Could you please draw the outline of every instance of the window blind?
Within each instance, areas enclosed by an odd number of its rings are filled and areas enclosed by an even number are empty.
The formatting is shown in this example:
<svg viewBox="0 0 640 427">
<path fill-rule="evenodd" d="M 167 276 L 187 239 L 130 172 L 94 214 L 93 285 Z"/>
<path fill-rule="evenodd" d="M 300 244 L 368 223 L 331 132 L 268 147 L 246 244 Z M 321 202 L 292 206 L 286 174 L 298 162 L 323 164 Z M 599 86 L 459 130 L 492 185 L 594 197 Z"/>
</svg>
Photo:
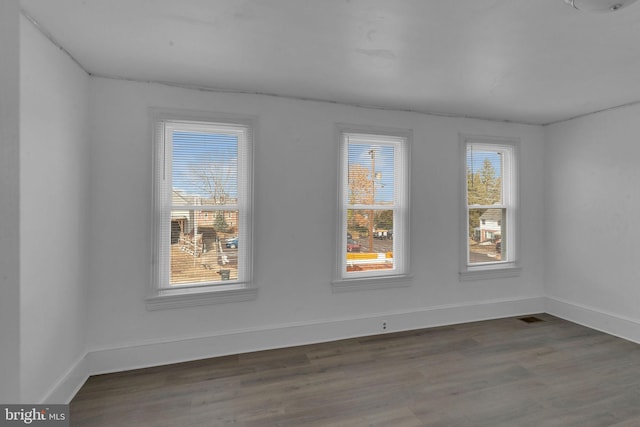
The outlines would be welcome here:
<svg viewBox="0 0 640 427">
<path fill-rule="evenodd" d="M 341 185 L 342 213 L 342 277 L 402 274 L 407 266 L 403 240 L 406 236 L 408 192 L 408 171 L 407 139 L 401 136 L 350 132 L 345 132 L 342 137 L 342 159 L 343 177 Z"/>
<path fill-rule="evenodd" d="M 157 169 L 161 175 L 157 177 L 159 214 L 159 241 L 160 279 L 159 288 L 198 287 L 243 282 L 249 280 L 250 232 L 249 209 L 250 200 L 251 128 L 240 124 L 168 120 L 157 123 L 156 134 L 160 139 L 162 163 Z"/>
<path fill-rule="evenodd" d="M 467 249 L 467 265 L 490 264 L 504 262 L 512 259 L 510 243 L 513 238 L 511 230 L 511 223 L 513 216 L 511 185 L 512 174 L 510 168 L 512 152 L 511 146 L 507 145 L 476 143 L 469 142 L 466 147 L 466 181 L 467 227 L 468 238 Z"/>
</svg>

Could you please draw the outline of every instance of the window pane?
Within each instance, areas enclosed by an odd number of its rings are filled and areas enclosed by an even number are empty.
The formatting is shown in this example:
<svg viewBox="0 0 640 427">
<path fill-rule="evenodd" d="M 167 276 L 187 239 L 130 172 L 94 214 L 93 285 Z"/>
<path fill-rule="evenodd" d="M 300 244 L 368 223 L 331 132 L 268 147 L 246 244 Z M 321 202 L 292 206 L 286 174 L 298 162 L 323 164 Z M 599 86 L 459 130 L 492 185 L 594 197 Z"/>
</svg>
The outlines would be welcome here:
<svg viewBox="0 0 640 427">
<path fill-rule="evenodd" d="M 179 131 L 173 131 L 173 161 L 172 165 L 173 199 L 173 205 L 201 205 L 205 206 L 237 204 L 238 190 L 238 139 L 236 135 L 220 133 L 211 133 Z"/>
<path fill-rule="evenodd" d="M 371 144 L 349 143 L 348 148 L 348 204 L 394 204 L 394 150 L 393 146 Z"/>
<path fill-rule="evenodd" d="M 502 244 L 505 228 L 506 209 L 469 209 L 469 218 L 468 255 L 469 263 L 484 263 L 497 262 L 507 258 L 503 256 L 506 249 Z"/>
<path fill-rule="evenodd" d="M 472 144 L 467 147 L 467 200 L 469 205 L 490 205 L 503 203 L 503 192 L 502 188 L 503 174 L 503 153 L 499 151 L 493 151 L 485 149 L 475 149 Z"/>
<path fill-rule="evenodd" d="M 231 280 L 238 280 L 238 211 L 217 211 L 181 210 L 173 209 L 171 213 L 171 251 L 170 284 L 204 283 Z"/>
<path fill-rule="evenodd" d="M 393 210 L 347 210 L 346 271 L 367 271 L 392 270 L 395 265 L 393 255 Z"/>
</svg>

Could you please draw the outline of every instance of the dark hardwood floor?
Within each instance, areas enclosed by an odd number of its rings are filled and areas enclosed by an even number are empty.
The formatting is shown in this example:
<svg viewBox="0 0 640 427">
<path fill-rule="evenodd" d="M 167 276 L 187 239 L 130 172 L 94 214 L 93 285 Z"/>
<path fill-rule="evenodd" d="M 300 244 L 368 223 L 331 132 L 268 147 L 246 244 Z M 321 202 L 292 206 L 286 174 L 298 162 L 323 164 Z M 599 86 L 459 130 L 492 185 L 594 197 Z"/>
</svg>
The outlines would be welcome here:
<svg viewBox="0 0 640 427">
<path fill-rule="evenodd" d="M 640 427 L 640 346 L 545 314 L 535 316 L 544 321 L 530 323 L 514 318 L 478 322 L 238 355 L 91 377 L 73 400 L 70 406 L 72 426 L 155 426 L 373 426 L 510 426 L 597 426 Z"/>
</svg>

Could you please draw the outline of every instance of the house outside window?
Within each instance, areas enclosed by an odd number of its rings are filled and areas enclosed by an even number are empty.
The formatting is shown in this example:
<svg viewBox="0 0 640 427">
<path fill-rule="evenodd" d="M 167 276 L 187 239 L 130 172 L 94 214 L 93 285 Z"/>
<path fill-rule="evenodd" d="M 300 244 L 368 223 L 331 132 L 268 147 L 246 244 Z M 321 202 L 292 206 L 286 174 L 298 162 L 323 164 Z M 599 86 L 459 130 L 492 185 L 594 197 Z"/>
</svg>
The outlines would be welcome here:
<svg viewBox="0 0 640 427">
<path fill-rule="evenodd" d="M 479 137 L 462 135 L 461 140 L 463 167 L 463 208 L 460 273 L 461 280 L 471 280 L 480 278 L 507 277 L 519 274 L 518 259 L 518 184 L 517 179 L 518 141 L 513 139 Z"/>
<path fill-rule="evenodd" d="M 341 126 L 340 131 L 340 167 L 337 278 L 333 281 L 334 289 L 352 289 L 376 287 L 399 286 L 409 278 L 409 151 L 411 133 L 407 131 L 389 131 L 376 129 Z"/>
<path fill-rule="evenodd" d="M 153 251 L 153 286 L 147 300 L 148 309 L 170 308 L 249 299 L 255 297 L 255 288 L 251 285 L 252 185 L 252 160 L 253 128 L 251 120 L 231 120 L 197 117 L 168 112 L 155 112 L 153 116 L 155 149 Z"/>
</svg>

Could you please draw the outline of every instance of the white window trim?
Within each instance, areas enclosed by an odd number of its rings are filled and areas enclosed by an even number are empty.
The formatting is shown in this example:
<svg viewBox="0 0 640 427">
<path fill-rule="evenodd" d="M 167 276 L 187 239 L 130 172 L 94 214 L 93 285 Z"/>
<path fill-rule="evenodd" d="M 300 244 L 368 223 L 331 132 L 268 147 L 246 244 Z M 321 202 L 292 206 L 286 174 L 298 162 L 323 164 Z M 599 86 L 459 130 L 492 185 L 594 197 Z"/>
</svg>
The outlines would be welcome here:
<svg viewBox="0 0 640 427">
<path fill-rule="evenodd" d="M 253 214 L 253 147 L 257 131 L 257 119 L 253 117 L 185 110 L 150 108 L 150 139 L 153 145 L 153 220 L 151 226 L 152 253 L 151 266 L 152 270 L 151 279 L 145 300 L 148 311 L 252 300 L 257 297 L 257 288 L 252 280 Z M 162 240 L 159 230 L 164 208 L 161 205 L 161 186 L 159 181 L 162 169 L 166 167 L 162 138 L 157 138 L 158 124 L 163 121 L 197 122 L 246 126 L 249 130 L 249 135 L 246 141 L 246 166 L 247 196 L 238 201 L 239 209 L 243 209 L 244 222 L 243 243 L 249 249 L 246 254 L 242 281 L 226 284 L 219 284 L 196 286 L 182 286 L 169 289 L 161 287 L 162 276 L 167 276 L 160 265 L 160 247 Z"/>
<path fill-rule="evenodd" d="M 520 139 L 512 138 L 459 134 L 461 167 L 460 216 L 460 262 L 459 277 L 460 281 L 470 281 L 512 277 L 516 277 L 521 274 L 520 259 L 519 260 L 521 235 L 520 229 L 519 198 L 520 193 L 519 176 Z M 467 147 L 469 143 L 511 150 L 511 154 L 507 172 L 510 177 L 507 190 L 509 194 L 509 198 L 506 221 L 509 228 L 507 234 L 509 253 L 509 259 L 498 263 L 472 265 L 468 264 L 468 232 L 467 177 L 466 172 L 467 164 Z"/>
<path fill-rule="evenodd" d="M 335 260 L 334 277 L 332 281 L 332 291 L 341 292 L 409 286 L 413 278 L 410 272 L 410 166 L 411 158 L 410 153 L 412 142 L 412 131 L 408 130 L 343 124 L 337 124 L 336 129 L 336 138 L 339 142 L 338 185 L 338 202 L 337 206 L 338 218 L 335 249 L 337 248 Z M 344 193 L 345 183 L 348 178 L 345 134 L 360 134 L 404 139 L 396 152 L 403 158 L 395 158 L 397 172 L 395 185 L 399 200 L 398 204 L 400 212 L 395 215 L 397 219 L 394 223 L 394 256 L 400 260 L 393 271 L 365 273 L 346 273 L 346 206 L 344 202 Z M 404 169 L 398 166 L 404 164 Z"/>
</svg>

